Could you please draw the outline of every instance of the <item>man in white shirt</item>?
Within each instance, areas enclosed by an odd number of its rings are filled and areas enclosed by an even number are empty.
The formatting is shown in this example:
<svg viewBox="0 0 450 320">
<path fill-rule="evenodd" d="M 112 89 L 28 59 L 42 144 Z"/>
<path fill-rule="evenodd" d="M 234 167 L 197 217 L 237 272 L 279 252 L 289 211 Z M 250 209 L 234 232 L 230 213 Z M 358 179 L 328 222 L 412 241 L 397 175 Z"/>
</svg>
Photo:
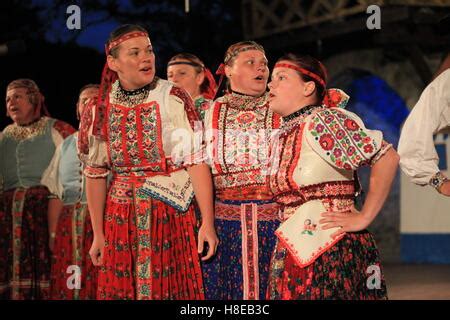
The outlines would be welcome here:
<svg viewBox="0 0 450 320">
<path fill-rule="evenodd" d="M 439 161 L 439 157 L 434 145 L 433 135 L 450 129 L 450 69 L 446 69 L 426 87 L 417 103 L 406 120 L 403 127 L 399 143 L 398 150 L 400 157 L 400 165 L 404 173 L 410 177 L 413 183 L 420 185 L 432 185 L 437 191 L 446 196 L 450 196 L 450 181 L 439 169 L 438 165 Z"/>
</svg>

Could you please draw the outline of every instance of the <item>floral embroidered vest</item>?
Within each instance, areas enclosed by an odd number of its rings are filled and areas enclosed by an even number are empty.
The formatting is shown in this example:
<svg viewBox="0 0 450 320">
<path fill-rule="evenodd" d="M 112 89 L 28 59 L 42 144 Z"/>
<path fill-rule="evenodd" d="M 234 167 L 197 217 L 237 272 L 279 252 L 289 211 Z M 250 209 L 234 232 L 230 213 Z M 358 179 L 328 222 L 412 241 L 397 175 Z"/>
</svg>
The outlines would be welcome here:
<svg viewBox="0 0 450 320">
<path fill-rule="evenodd" d="M 212 159 L 213 178 L 218 198 L 224 200 L 244 200 L 253 199 L 268 200 L 272 198 L 267 182 L 267 172 L 269 140 L 275 129 L 280 127 L 280 117 L 269 110 L 267 99 L 267 93 L 258 98 L 232 93 L 217 100 L 213 107 L 212 114 L 212 128 L 214 132 Z"/>
<path fill-rule="evenodd" d="M 324 156 L 317 152 L 321 142 L 309 130 L 309 124 L 308 120 L 315 119 L 320 111 L 326 112 L 326 109 L 322 107 L 317 107 L 310 113 L 306 113 L 284 124 L 278 139 L 274 139 L 271 152 L 271 172 L 269 182 L 271 190 L 274 194 L 277 202 L 286 207 L 296 207 L 314 199 L 323 199 L 337 196 L 343 198 L 352 199 L 354 195 L 354 185 L 352 171 L 347 169 L 339 169 L 334 165 L 330 165 L 326 160 Z M 310 140 L 314 140 L 313 144 Z"/>
<path fill-rule="evenodd" d="M 156 87 L 150 91 L 148 96 L 143 103 L 133 106 L 127 106 L 119 104 L 113 99 L 115 90 L 118 90 L 118 82 L 114 83 L 110 95 L 110 104 L 108 112 L 108 151 L 111 165 L 114 172 L 120 175 L 143 176 L 149 176 L 168 171 L 170 164 L 167 163 L 163 148 L 163 144 L 160 106 L 168 104 L 169 95 L 172 85 L 165 81 L 158 81 Z"/>
</svg>

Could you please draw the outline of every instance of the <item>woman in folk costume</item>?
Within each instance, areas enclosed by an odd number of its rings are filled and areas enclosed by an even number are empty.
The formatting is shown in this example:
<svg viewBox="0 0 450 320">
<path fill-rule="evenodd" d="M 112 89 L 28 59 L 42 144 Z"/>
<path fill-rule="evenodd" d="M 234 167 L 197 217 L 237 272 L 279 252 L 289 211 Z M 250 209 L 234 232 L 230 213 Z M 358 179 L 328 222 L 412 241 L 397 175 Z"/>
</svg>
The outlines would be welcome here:
<svg viewBox="0 0 450 320">
<path fill-rule="evenodd" d="M 195 55 L 188 53 L 180 53 L 171 58 L 167 66 L 167 79 L 187 91 L 194 100 L 194 104 L 202 120 L 204 119 L 205 112 L 209 109 L 211 102 L 215 95 L 217 87 L 215 80 L 209 69 L 205 67 L 204 63 Z"/>
<path fill-rule="evenodd" d="M 266 57 L 263 48 L 255 42 L 245 41 L 230 46 L 226 53 L 224 61 L 218 73 L 225 74 L 229 82 L 229 92 L 215 101 L 212 107 L 207 112 L 205 118 L 205 126 L 210 164 L 212 170 L 216 195 L 215 212 L 217 233 L 221 242 L 216 255 L 212 260 L 205 263 L 203 267 L 207 299 L 263 299 L 265 294 L 270 258 L 275 242 L 274 232 L 278 225 L 277 206 L 273 201 L 267 182 L 268 140 L 274 130 L 279 127 L 280 117 L 274 114 L 268 107 L 267 81 L 269 74 Z"/>
<path fill-rule="evenodd" d="M 0 140 L 0 295 L 0 299 L 49 299 L 50 285 L 50 257 L 47 212 L 49 191 L 41 182 L 42 175 L 49 165 L 56 148 L 61 144 L 64 139 L 75 131 L 69 124 L 49 117 L 48 113 L 44 104 L 44 98 L 35 82 L 29 79 L 19 79 L 13 81 L 7 86 L 6 95 L 7 116 L 11 118 L 14 123 L 6 127 Z"/>
<path fill-rule="evenodd" d="M 148 34 L 143 28 L 135 25 L 124 25 L 113 31 L 106 46 L 107 60 L 103 74 L 99 97 L 92 118 L 85 112 L 81 121 L 79 141 L 79 150 L 85 162 L 86 189 L 94 236 L 90 254 L 94 264 L 101 267 L 98 279 L 98 299 L 204 299 L 199 253 L 203 251 L 204 242 L 208 242 L 209 250 L 201 259 L 207 259 L 214 254 L 218 241 L 214 228 L 212 192 L 212 181 L 208 165 L 201 163 L 204 156 L 201 143 L 202 131 L 196 140 L 193 128 L 195 122 L 200 122 L 191 98 L 185 91 L 155 76 L 155 57 Z M 197 243 L 194 232 L 195 216 L 192 201 L 194 190 L 202 215 L 202 224 L 199 230 Z M 111 185 L 107 191 L 106 177 L 111 170 L 113 176 Z"/>
<path fill-rule="evenodd" d="M 92 263 L 89 256 L 89 250 L 92 243 L 93 234 L 84 188 L 82 164 L 77 155 L 77 145 L 78 133 L 74 133 L 63 141 L 57 149 L 50 165 L 44 174 L 42 184 L 47 186 L 52 195 L 49 204 L 48 217 L 49 215 L 50 247 L 52 252 L 51 283 L 51 299 L 59 299 L 63 300 L 74 299 L 95 299 L 97 290 L 97 269 Z M 83 87 L 80 91 L 77 107 L 77 117 L 79 120 L 88 100 L 98 97 L 99 85 L 95 84 L 90 84 Z"/>
<path fill-rule="evenodd" d="M 278 139 L 274 139 L 271 150 L 270 186 L 281 209 L 281 224 L 276 233 L 278 239 L 271 265 L 268 292 L 268 299 L 387 299 L 385 282 L 382 274 L 379 255 L 373 237 L 366 229 L 374 219 L 384 204 L 396 171 L 399 158 L 392 146 L 384 141 L 382 132 L 368 129 L 357 115 L 343 109 L 348 100 L 348 95 L 337 89 L 326 90 L 326 71 L 322 64 L 312 57 L 289 54 L 279 59 L 274 67 L 270 84 L 270 107 L 284 118 Z M 354 172 L 364 165 L 371 165 L 370 187 L 364 204 L 360 212 L 354 207 L 355 189 Z"/>
</svg>

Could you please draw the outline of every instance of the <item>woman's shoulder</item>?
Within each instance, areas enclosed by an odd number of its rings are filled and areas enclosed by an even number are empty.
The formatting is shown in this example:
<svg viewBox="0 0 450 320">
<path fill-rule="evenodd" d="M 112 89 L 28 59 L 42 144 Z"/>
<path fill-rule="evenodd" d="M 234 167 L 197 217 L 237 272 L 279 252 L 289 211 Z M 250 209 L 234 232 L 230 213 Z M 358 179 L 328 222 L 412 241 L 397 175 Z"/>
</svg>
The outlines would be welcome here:
<svg viewBox="0 0 450 320">
<path fill-rule="evenodd" d="M 77 131 L 73 128 L 73 126 L 66 122 L 58 119 L 51 119 L 53 120 L 53 124 L 52 127 L 65 139 Z"/>
<path fill-rule="evenodd" d="M 328 162 L 337 168 L 349 170 L 355 170 L 360 167 L 369 163 L 370 160 L 381 147 L 382 140 L 383 136 L 380 130 L 370 130 L 365 127 L 363 121 L 355 114 L 347 110 L 340 108 L 326 108 L 312 114 L 310 119 L 306 127 L 306 139 L 315 152 Z"/>
</svg>

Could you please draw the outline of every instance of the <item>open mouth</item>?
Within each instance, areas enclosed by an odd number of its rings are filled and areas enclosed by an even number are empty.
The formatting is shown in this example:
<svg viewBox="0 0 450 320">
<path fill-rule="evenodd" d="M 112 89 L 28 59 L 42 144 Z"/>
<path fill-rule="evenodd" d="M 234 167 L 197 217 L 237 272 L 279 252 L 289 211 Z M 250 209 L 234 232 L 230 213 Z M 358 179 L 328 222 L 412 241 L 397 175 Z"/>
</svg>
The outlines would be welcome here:
<svg viewBox="0 0 450 320">
<path fill-rule="evenodd" d="M 152 68 L 150 67 L 144 67 L 146 68 L 141 68 L 140 71 L 147 73 L 151 71 Z"/>
<path fill-rule="evenodd" d="M 260 75 L 260 76 L 255 77 L 254 79 L 259 81 L 263 81 L 264 79 L 264 77 Z"/>
</svg>

